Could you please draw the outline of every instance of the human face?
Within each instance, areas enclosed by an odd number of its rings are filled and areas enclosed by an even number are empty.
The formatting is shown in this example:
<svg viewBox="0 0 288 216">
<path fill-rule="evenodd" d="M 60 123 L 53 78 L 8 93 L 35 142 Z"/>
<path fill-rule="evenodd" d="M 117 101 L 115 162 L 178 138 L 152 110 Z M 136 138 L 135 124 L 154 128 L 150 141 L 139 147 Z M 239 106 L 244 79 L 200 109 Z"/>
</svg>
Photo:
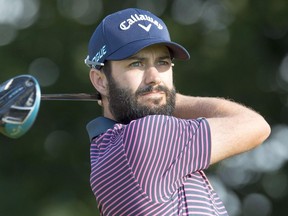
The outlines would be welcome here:
<svg viewBox="0 0 288 216">
<path fill-rule="evenodd" d="M 109 92 L 108 101 L 109 99 L 109 107 L 110 111 L 116 120 L 123 123 L 128 123 L 132 120 L 140 118 L 149 115 L 157 114 L 172 115 L 175 105 L 175 90 L 173 85 L 172 68 L 171 58 L 167 47 L 158 45 L 146 48 L 129 58 L 124 60 L 111 62 L 111 77 L 108 76 Z"/>
</svg>

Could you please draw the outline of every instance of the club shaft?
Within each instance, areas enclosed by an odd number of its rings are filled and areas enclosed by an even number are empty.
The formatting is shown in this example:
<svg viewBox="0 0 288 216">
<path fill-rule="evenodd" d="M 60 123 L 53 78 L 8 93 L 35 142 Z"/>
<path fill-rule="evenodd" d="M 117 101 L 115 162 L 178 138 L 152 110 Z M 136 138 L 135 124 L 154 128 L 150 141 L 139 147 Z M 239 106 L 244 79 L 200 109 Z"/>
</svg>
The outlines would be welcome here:
<svg viewBox="0 0 288 216">
<path fill-rule="evenodd" d="M 95 101 L 99 100 L 99 96 L 96 94 L 78 93 L 70 94 L 42 94 L 41 96 L 41 100 L 53 100 L 70 101 Z"/>
</svg>

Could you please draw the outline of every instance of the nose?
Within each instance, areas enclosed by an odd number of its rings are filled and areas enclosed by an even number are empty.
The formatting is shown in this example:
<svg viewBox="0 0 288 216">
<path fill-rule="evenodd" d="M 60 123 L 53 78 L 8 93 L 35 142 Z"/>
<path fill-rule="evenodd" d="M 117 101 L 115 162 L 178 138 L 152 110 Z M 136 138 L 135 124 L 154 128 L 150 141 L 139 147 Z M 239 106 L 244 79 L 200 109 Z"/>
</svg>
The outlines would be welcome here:
<svg viewBox="0 0 288 216">
<path fill-rule="evenodd" d="M 156 85 L 160 83 L 161 83 L 160 73 L 159 73 L 158 69 L 154 66 L 150 66 L 146 68 L 145 73 L 145 77 L 144 81 L 145 79 L 145 84 L 148 85 Z"/>
</svg>

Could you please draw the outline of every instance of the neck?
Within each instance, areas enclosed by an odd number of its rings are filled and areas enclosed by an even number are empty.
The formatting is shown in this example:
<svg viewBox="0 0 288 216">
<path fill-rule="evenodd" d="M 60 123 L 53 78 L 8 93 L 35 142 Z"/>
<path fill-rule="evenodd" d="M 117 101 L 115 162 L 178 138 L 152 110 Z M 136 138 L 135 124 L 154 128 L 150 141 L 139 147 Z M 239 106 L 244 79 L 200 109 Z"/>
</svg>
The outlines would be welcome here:
<svg viewBox="0 0 288 216">
<path fill-rule="evenodd" d="M 108 98 L 104 98 L 102 99 L 103 115 L 105 117 L 111 119 L 116 121 L 116 120 L 111 112 L 109 108 L 109 103 L 107 99 Z"/>
</svg>

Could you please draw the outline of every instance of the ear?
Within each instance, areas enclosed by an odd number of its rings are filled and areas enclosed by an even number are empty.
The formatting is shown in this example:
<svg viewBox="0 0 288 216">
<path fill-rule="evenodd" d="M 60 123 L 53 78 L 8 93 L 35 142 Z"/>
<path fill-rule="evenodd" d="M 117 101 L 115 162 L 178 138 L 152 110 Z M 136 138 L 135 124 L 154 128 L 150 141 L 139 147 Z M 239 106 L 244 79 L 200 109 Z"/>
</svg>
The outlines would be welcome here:
<svg viewBox="0 0 288 216">
<path fill-rule="evenodd" d="M 107 79 L 104 73 L 99 70 L 92 68 L 90 71 L 90 79 L 93 85 L 98 92 L 103 96 L 109 95 L 108 94 L 108 84 Z"/>
</svg>

